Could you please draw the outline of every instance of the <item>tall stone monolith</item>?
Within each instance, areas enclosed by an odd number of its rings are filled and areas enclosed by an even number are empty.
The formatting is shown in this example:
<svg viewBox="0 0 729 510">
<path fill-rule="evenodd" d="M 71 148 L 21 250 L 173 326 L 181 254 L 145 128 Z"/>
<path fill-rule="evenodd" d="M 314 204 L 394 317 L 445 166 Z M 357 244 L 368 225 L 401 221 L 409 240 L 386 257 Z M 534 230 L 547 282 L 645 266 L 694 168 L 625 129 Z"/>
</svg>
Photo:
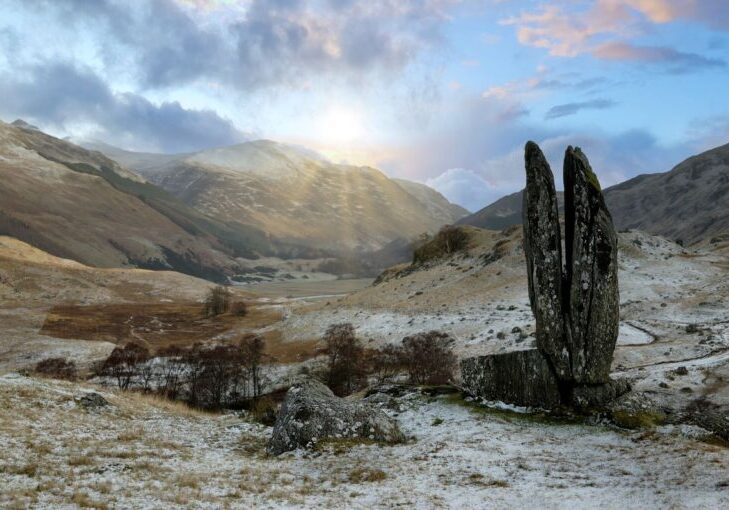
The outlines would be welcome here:
<svg viewBox="0 0 729 510">
<path fill-rule="evenodd" d="M 528 141 L 525 148 L 526 186 L 523 205 L 524 246 L 530 303 L 536 320 L 536 349 L 466 359 L 461 362 L 463 384 L 467 391 L 490 400 L 500 400 L 520 405 L 553 407 L 556 403 L 586 407 L 600 405 L 630 389 L 627 381 L 610 381 L 609 373 L 618 333 L 619 311 L 617 236 L 598 181 L 586 157 L 579 148 L 567 147 L 564 162 L 565 208 L 564 259 L 556 194 L 552 171 L 537 144 Z"/>
</svg>

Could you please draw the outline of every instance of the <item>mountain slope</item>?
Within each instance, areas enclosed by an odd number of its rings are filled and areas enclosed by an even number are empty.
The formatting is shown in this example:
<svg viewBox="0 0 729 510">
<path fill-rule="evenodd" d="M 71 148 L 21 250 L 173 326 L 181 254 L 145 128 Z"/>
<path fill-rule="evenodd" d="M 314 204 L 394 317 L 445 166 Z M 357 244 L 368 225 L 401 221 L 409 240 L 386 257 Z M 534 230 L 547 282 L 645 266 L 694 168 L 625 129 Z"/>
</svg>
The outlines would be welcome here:
<svg viewBox="0 0 729 510">
<path fill-rule="evenodd" d="M 427 231 L 434 232 L 443 224 L 452 223 L 465 214 L 465 210 L 448 202 L 442 195 L 422 185 L 390 179 L 374 168 L 333 164 L 306 149 L 264 140 L 260 140 L 177 157 L 154 165 L 151 158 L 141 158 L 117 153 L 117 158 L 200 212 L 228 223 L 236 222 L 254 227 L 269 234 L 277 241 L 340 253 L 373 251 L 400 237 L 412 237 Z"/>
<path fill-rule="evenodd" d="M 705 239 L 729 230 L 729 143 L 689 158 L 666 173 L 648 174 L 639 176 L 604 190 L 605 199 L 617 227 L 621 229 L 637 229 L 690 243 Z M 490 205 L 462 219 L 457 223 L 492 229 L 501 229 L 521 223 L 521 211 L 522 191 L 502 198 Z M 557 198 L 562 201 L 561 191 Z"/>
<path fill-rule="evenodd" d="M 433 216 L 459 219 L 471 213 L 468 210 L 456 204 L 451 203 L 440 193 L 434 189 L 424 184 L 403 179 L 393 178 L 392 180 L 421 202 L 430 212 Z"/>
<path fill-rule="evenodd" d="M 501 198 L 493 203 L 474 213 L 459 220 L 456 224 L 469 225 L 485 229 L 496 230 L 501 230 L 511 226 L 522 224 L 522 210 L 523 192 L 517 192 Z M 564 204 L 563 192 L 558 192 L 557 197 L 560 213 L 563 212 Z"/>
<path fill-rule="evenodd" d="M 236 270 L 235 256 L 252 256 L 267 249 L 267 240 L 263 234 L 248 227 L 238 226 L 233 227 L 207 217 L 187 206 L 168 193 L 123 168 L 100 153 L 89 151 L 26 126 L 0 123 L 0 234 L 9 235 L 32 244 L 52 254 L 99 267 L 134 266 L 159 269 L 174 269 L 182 272 L 219 280 Z"/>
<path fill-rule="evenodd" d="M 635 228 L 690 243 L 698 241 L 729 230 L 729 143 L 687 159 L 666 173 L 642 175 L 607 189 L 606 200 L 616 223 L 621 228 Z"/>
</svg>

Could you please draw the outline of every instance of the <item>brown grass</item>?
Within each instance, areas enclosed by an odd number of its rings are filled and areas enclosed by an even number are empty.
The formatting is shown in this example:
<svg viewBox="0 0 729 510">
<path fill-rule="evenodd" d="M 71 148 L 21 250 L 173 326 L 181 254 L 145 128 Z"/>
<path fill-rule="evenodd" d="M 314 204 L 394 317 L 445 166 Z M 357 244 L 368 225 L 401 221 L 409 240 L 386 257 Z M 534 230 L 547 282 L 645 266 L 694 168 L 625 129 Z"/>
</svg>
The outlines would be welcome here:
<svg viewBox="0 0 729 510">
<path fill-rule="evenodd" d="M 374 469 L 363 467 L 359 467 L 352 470 L 349 474 L 348 479 L 350 483 L 354 483 L 377 482 L 385 480 L 387 478 L 387 474 L 383 471 L 379 469 Z"/>
<path fill-rule="evenodd" d="M 53 307 L 49 312 L 40 332 L 58 338 L 71 338 L 119 343 L 143 339 L 147 346 L 153 349 L 159 349 L 171 346 L 183 347 L 199 342 L 205 342 L 234 328 L 255 329 L 270 325 L 282 319 L 280 312 L 269 308 L 251 306 L 248 315 L 241 317 L 230 314 L 226 314 L 211 318 L 203 317 L 202 304 L 191 302 L 181 303 L 151 303 L 87 305 L 64 305 Z"/>
<path fill-rule="evenodd" d="M 243 317 L 230 313 L 211 318 L 204 317 L 201 303 L 193 302 L 172 303 L 144 303 L 130 304 L 126 303 L 95 305 L 63 305 L 53 307 L 48 313 L 40 332 L 51 337 L 125 343 L 131 341 L 142 342 L 153 352 L 172 346 L 187 347 L 199 342 L 206 343 L 212 338 L 223 336 L 232 331 L 254 330 L 273 325 L 282 319 L 281 311 L 265 306 L 248 305 L 248 314 Z M 303 361 L 319 354 L 318 340 L 284 342 L 279 331 L 270 331 L 263 335 L 266 342 L 266 354 L 277 361 L 283 363 Z M 232 334 L 234 341 L 239 337 Z"/>
</svg>

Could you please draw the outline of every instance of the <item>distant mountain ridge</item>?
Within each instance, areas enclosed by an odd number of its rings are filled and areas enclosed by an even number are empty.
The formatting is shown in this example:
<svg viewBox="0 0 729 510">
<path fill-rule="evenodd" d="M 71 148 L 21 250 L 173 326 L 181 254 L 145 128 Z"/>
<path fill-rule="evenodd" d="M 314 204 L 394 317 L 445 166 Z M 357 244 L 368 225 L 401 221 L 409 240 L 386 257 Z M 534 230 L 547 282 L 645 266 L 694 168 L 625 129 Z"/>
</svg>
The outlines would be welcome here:
<svg viewBox="0 0 729 510">
<path fill-rule="evenodd" d="M 219 281 L 236 272 L 236 257 L 254 257 L 261 253 L 272 254 L 274 249 L 264 234 L 251 227 L 227 224 L 209 217 L 187 206 L 172 195 L 122 167 L 99 152 L 90 151 L 46 134 L 22 122 L 11 125 L 0 122 L 0 234 L 16 237 L 52 254 L 99 267 L 134 266 L 153 269 L 170 269 Z"/>
<path fill-rule="evenodd" d="M 729 230 L 729 143 L 686 159 L 668 172 L 640 175 L 604 190 L 605 199 L 616 226 L 620 229 L 637 229 L 687 243 L 694 243 Z M 498 230 L 522 223 L 521 211 L 522 192 L 517 192 L 506 196 L 478 211 L 461 219 L 456 223 Z M 561 205 L 563 199 L 561 191 L 558 196 Z M 598 178 L 601 169 L 595 168 Z"/>
<path fill-rule="evenodd" d="M 398 238 L 414 237 L 424 232 L 436 232 L 442 225 L 453 223 L 469 212 L 450 202 L 438 192 L 422 184 L 389 178 L 377 169 L 332 163 L 307 149 L 266 140 L 258 140 L 235 145 L 175 156 L 140 154 L 104 146 L 92 145 L 171 193 L 186 204 L 207 215 L 227 223 L 239 223 L 265 232 L 274 240 L 339 254 L 377 251 Z"/>
</svg>

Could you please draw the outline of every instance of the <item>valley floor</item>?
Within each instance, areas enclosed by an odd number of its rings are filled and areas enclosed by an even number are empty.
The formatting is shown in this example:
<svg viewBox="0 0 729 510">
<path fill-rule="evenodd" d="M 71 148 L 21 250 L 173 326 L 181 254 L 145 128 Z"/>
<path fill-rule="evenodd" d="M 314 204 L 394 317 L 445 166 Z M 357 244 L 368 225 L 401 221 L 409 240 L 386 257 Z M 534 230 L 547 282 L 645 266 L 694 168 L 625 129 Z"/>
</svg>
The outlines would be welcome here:
<svg viewBox="0 0 729 510">
<path fill-rule="evenodd" d="M 295 452 L 271 459 L 263 451 L 271 430 L 235 414 L 215 415 L 196 412 L 178 405 L 131 393 L 101 392 L 111 405 L 86 411 L 75 399 L 95 387 L 8 374 L 0 378 L 0 487 L 0 505 L 4 508 L 278 508 L 295 507 L 318 508 L 527 508 L 726 508 L 729 504 L 729 449 L 691 439 L 692 428 L 661 428 L 652 432 L 632 432 L 599 425 L 553 423 L 510 412 L 480 410 L 453 396 L 429 397 L 413 392 L 388 403 L 388 413 L 395 414 L 410 440 L 406 445 L 393 446 L 329 444 L 309 453 Z"/>
<path fill-rule="evenodd" d="M 454 336 L 459 356 L 529 348 L 533 343 L 534 322 L 528 302 L 519 234 L 486 233 L 491 238 L 476 249 L 362 289 L 363 281 L 272 284 L 235 290 L 236 298 L 247 301 L 251 312 L 244 318 L 227 316 L 215 323 L 200 316 L 199 307 L 211 284 L 173 273 L 126 270 L 101 270 L 41 257 L 36 250 L 0 237 L 0 246 L 19 252 L 4 255 L 0 269 L 0 469 L 0 508 L 249 508 L 253 507 L 384 508 L 718 508 L 729 507 L 729 448 L 708 441 L 708 432 L 694 425 L 666 425 L 632 432 L 608 426 L 540 421 L 532 416 L 472 409 L 452 397 L 405 396 L 391 405 L 404 432 L 415 439 L 401 446 L 337 445 L 270 458 L 263 452 L 271 430 L 235 414 L 213 415 L 131 393 L 16 375 L 48 356 L 73 358 L 82 369 L 108 355 L 115 343 L 134 338 L 154 347 L 199 341 L 233 341 L 249 330 L 261 334 L 278 363 L 269 375 L 281 382 L 320 353 L 320 337 L 331 323 L 352 322 L 367 347 L 398 342 L 411 333 L 438 328 Z M 696 423 L 697 405 L 712 409 L 720 429 L 729 423 L 729 262 L 724 254 L 687 250 L 659 238 L 632 231 L 621 235 L 621 327 L 612 375 L 632 380 L 629 407 L 663 413 L 668 423 Z M 81 393 L 99 390 L 113 405 L 87 411 L 75 401 Z M 507 246 L 502 258 L 493 256 L 497 246 Z"/>
</svg>

